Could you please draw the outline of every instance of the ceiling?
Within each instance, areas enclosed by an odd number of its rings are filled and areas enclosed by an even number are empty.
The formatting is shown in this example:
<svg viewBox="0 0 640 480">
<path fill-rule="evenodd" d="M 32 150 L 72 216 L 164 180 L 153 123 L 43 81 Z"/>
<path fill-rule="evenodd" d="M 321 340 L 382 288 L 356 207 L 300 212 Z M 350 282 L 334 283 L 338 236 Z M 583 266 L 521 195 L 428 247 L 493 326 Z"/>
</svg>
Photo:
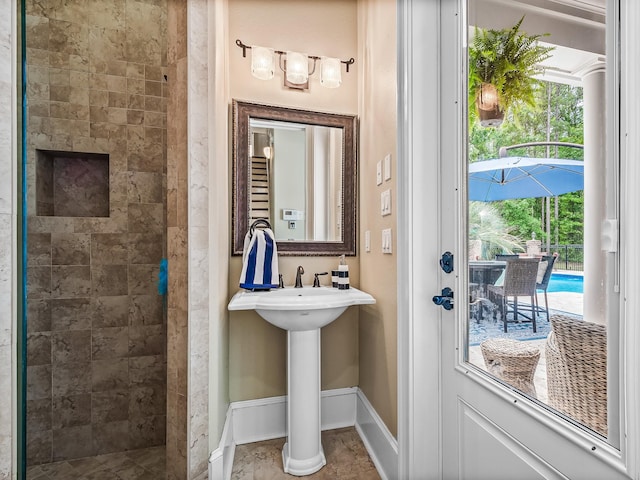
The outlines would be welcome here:
<svg viewBox="0 0 640 480">
<path fill-rule="evenodd" d="M 546 33 L 544 44 L 555 47 L 552 57 L 542 64 L 547 68 L 543 79 L 560 83 L 580 85 L 582 76 L 597 63 L 604 61 L 605 47 L 605 26 L 606 0 L 469 0 L 469 24 L 483 28 L 509 28 L 524 15 L 522 30 L 531 33 Z"/>
</svg>

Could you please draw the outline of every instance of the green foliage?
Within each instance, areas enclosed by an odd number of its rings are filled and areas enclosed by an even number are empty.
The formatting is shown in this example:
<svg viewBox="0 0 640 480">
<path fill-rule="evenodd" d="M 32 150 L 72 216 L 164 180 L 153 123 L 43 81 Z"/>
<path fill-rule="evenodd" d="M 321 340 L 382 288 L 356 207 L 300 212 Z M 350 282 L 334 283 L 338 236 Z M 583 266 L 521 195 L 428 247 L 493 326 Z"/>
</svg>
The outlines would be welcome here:
<svg viewBox="0 0 640 480">
<path fill-rule="evenodd" d="M 469 110 L 470 124 L 474 122 L 477 117 L 475 102 L 476 93 L 482 83 L 491 83 L 496 87 L 501 105 L 503 111 L 516 115 L 525 104 L 531 107 L 536 106 L 534 91 L 539 82 L 532 77 L 542 72 L 542 68 L 538 64 L 550 57 L 553 47 L 546 47 L 539 45 L 538 40 L 544 35 L 528 35 L 520 31 L 520 27 L 524 19 L 524 15 L 512 28 L 499 30 L 476 28 L 474 37 L 469 47 Z"/>
<path fill-rule="evenodd" d="M 518 237 L 511 234 L 513 227 L 509 226 L 494 204 L 473 201 L 469 203 L 469 238 L 470 242 L 476 241 L 480 242 L 481 250 L 480 259 L 487 259 L 492 258 L 495 252 L 513 253 L 524 250 Z"/>
<path fill-rule="evenodd" d="M 534 89 L 535 100 L 540 108 L 523 107 L 520 112 L 519 122 L 505 121 L 500 129 L 484 128 L 477 124 L 471 125 L 469 132 L 469 161 L 472 162 L 496 158 L 500 147 L 528 142 L 547 141 L 547 116 L 549 112 L 549 140 L 556 141 L 583 144 L 583 105 L 582 88 L 543 82 Z M 531 198 L 493 202 L 494 206 L 506 225 L 511 226 L 510 235 L 519 238 L 521 242 L 532 237 L 532 233 L 546 244 L 545 223 L 542 217 L 542 208 L 545 198 Z M 559 244 L 583 244 L 583 208 L 584 198 L 583 191 L 564 194 L 558 197 L 559 213 L 557 222 L 553 213 L 555 201 L 551 200 L 552 217 L 550 243 L 555 243 L 555 233 L 557 228 Z M 582 151 L 574 148 L 551 147 L 547 153 L 546 147 L 528 147 L 509 151 L 511 155 L 518 156 L 582 159 Z"/>
</svg>

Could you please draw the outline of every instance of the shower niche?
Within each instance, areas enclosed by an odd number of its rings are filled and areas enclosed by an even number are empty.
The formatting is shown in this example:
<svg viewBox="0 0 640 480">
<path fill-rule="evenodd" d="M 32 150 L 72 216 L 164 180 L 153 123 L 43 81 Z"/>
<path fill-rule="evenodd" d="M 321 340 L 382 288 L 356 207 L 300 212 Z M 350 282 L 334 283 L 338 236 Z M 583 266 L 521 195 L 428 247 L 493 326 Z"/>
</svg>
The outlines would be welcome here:
<svg viewBox="0 0 640 480">
<path fill-rule="evenodd" d="M 37 149 L 36 154 L 36 216 L 85 217 L 109 217 L 109 154 L 70 152 Z"/>
</svg>

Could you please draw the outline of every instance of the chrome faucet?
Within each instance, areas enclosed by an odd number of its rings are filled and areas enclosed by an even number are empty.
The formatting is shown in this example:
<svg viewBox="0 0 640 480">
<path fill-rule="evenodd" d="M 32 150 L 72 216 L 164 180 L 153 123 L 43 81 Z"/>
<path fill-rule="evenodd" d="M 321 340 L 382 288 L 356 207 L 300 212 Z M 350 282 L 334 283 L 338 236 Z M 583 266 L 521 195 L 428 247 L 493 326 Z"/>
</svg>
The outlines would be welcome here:
<svg viewBox="0 0 640 480">
<path fill-rule="evenodd" d="M 298 266 L 297 269 L 296 275 L 295 286 L 294 288 L 301 288 L 303 287 L 302 282 L 302 275 L 304 274 L 304 270 L 302 266 Z"/>
</svg>

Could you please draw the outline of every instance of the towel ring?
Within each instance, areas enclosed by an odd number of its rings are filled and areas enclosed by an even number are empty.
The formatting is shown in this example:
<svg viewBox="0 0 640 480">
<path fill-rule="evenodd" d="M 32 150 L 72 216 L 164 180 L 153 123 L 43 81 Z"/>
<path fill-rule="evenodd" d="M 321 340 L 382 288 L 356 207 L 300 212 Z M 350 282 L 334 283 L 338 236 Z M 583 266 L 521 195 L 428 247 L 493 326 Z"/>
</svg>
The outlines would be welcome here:
<svg viewBox="0 0 640 480">
<path fill-rule="evenodd" d="M 267 228 L 271 229 L 271 226 L 268 220 L 262 218 L 257 220 L 256 220 L 251 224 L 250 229 L 250 234 L 249 238 L 252 238 L 254 230 L 260 225 L 262 224 L 263 225 Z"/>
</svg>

